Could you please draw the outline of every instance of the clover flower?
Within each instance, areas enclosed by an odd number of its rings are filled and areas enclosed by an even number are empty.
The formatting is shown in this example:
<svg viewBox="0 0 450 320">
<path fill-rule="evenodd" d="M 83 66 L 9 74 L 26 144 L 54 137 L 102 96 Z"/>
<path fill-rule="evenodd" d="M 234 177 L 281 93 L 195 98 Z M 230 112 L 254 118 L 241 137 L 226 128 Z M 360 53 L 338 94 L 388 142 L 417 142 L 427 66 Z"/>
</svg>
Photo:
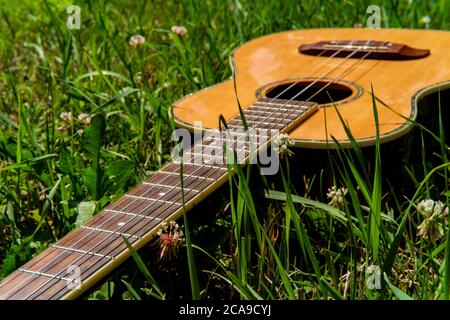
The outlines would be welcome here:
<svg viewBox="0 0 450 320">
<path fill-rule="evenodd" d="M 183 232 L 179 229 L 179 225 L 175 221 L 171 221 L 168 223 L 163 221 L 162 227 L 158 230 L 157 234 L 159 237 L 159 242 L 161 251 L 160 254 L 160 260 L 165 258 L 169 259 L 176 256 L 181 245 L 183 240 Z"/>
<path fill-rule="evenodd" d="M 134 35 L 130 37 L 129 42 L 130 45 L 135 48 L 140 47 L 144 44 L 145 40 L 145 37 L 141 35 Z"/>
<path fill-rule="evenodd" d="M 283 133 L 275 137 L 275 150 L 277 150 L 280 155 L 281 159 L 285 156 L 290 156 L 294 153 L 288 148 L 294 144 L 294 142 L 291 138 L 290 139 L 288 134 Z"/>
<path fill-rule="evenodd" d="M 343 187 L 342 188 L 338 188 L 335 186 L 330 187 L 332 188 L 328 188 L 327 197 L 329 199 L 330 199 L 329 205 L 330 205 L 334 207 L 342 208 L 344 205 L 344 200 L 345 196 L 348 192 L 348 189 Z"/>
<path fill-rule="evenodd" d="M 188 31 L 184 26 L 179 26 L 175 25 L 171 27 L 171 31 L 181 37 L 181 36 L 185 35 Z"/>
<path fill-rule="evenodd" d="M 421 23 L 426 24 L 424 25 L 429 25 L 431 22 L 431 17 L 427 15 L 428 16 L 423 16 L 421 19 Z"/>
<path fill-rule="evenodd" d="M 59 117 L 63 120 L 69 122 L 71 122 L 73 119 L 72 113 L 70 112 L 63 112 L 61 113 L 60 113 Z"/>
<path fill-rule="evenodd" d="M 448 219 L 449 208 L 444 205 L 441 201 L 435 201 L 430 199 L 426 199 L 421 201 L 417 206 L 417 210 L 424 218 L 420 225 L 417 227 L 418 231 L 417 235 L 427 240 L 433 238 L 437 239 L 443 236 L 443 231 L 442 224 Z"/>
<path fill-rule="evenodd" d="M 82 113 L 78 115 L 78 119 L 80 122 L 82 124 L 86 126 L 90 125 L 91 119 L 92 119 L 92 115 L 84 113 Z"/>
</svg>

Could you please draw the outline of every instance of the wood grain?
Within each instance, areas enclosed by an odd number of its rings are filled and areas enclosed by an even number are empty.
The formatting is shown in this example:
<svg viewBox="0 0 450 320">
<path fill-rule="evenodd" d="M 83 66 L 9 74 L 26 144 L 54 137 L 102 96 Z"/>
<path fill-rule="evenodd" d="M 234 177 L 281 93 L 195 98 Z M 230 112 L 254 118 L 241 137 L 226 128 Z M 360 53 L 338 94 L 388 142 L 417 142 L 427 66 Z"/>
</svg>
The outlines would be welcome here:
<svg viewBox="0 0 450 320">
<path fill-rule="evenodd" d="M 357 84 L 365 90 L 361 96 L 353 100 L 354 95 L 337 107 L 354 135 L 362 145 L 372 145 L 374 140 L 375 128 L 370 91 L 372 84 L 376 96 L 404 116 L 414 119 L 416 115 L 417 99 L 412 99 L 418 92 L 426 88 L 431 88 L 420 93 L 422 97 L 436 89 L 436 84 L 441 83 L 442 88 L 450 86 L 450 69 L 449 62 L 450 32 L 443 31 L 391 29 L 367 30 L 356 29 L 316 29 L 289 31 L 265 36 L 251 41 L 238 48 L 233 54 L 232 61 L 236 70 L 237 94 L 242 107 L 250 105 L 256 98 L 256 91 L 271 82 L 306 77 L 318 77 L 344 58 L 334 58 L 318 57 L 299 54 L 298 47 L 303 44 L 329 40 L 367 40 L 390 41 L 403 44 L 420 49 L 429 49 L 432 53 L 423 59 L 403 61 L 364 60 L 343 79 Z M 206 128 L 218 127 L 218 118 L 221 113 L 228 120 L 237 113 L 238 109 L 232 81 L 228 80 L 174 102 L 173 110 L 176 124 L 191 129 L 194 121 L 201 121 Z M 296 140 L 296 145 L 311 148 L 326 148 L 326 131 L 341 141 L 344 145 L 348 143 L 346 134 L 334 108 L 323 108 L 291 132 L 290 136 Z M 379 112 L 381 141 L 385 142 L 396 138 L 408 132 L 411 127 L 399 116 L 379 104 Z M 354 59 L 350 59 L 326 77 L 331 78 L 337 77 L 353 63 Z"/>
</svg>

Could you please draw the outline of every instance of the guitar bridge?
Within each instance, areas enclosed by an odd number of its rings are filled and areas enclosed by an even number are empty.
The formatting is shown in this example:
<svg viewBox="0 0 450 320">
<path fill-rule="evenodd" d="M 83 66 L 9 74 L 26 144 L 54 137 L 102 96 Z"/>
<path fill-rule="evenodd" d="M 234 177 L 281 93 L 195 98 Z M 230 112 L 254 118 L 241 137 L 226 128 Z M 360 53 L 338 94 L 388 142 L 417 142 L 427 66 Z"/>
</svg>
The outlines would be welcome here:
<svg viewBox="0 0 450 320">
<path fill-rule="evenodd" d="M 384 60 L 409 60 L 418 59 L 426 57 L 430 54 L 430 50 L 413 48 L 407 45 L 398 43 L 366 40 L 349 41 L 345 40 L 343 41 L 325 41 L 309 44 L 302 44 L 299 48 L 299 53 L 307 55 L 342 58 L 356 58 Z"/>
</svg>

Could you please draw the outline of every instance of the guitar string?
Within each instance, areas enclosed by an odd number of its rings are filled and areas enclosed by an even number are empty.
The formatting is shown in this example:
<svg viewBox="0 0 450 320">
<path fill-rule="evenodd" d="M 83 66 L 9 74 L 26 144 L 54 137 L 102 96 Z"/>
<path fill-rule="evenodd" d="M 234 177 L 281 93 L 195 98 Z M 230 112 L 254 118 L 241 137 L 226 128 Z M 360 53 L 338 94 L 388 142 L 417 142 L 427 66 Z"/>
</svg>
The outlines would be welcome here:
<svg viewBox="0 0 450 320">
<path fill-rule="evenodd" d="M 353 67 L 361 62 L 362 61 L 357 61 L 349 68 L 351 68 L 350 70 L 348 69 L 341 75 L 337 78 L 331 79 L 334 81 L 328 82 L 304 102 L 308 102 L 314 97 L 325 89 L 330 85 L 342 79 L 350 72 Z M 368 52 L 361 58 L 364 59 L 372 53 L 373 52 Z"/>
<path fill-rule="evenodd" d="M 52 259 L 44 265 L 40 267 L 41 270 L 37 272 L 43 272 L 45 268 L 49 266 L 52 262 L 62 256 L 62 255 L 67 252 L 63 252 Z M 87 251 L 86 255 L 99 245 L 110 238 L 116 234 L 120 228 L 118 228 L 109 236 L 104 239 L 99 243 L 95 246 Z M 156 199 L 151 203 L 142 209 L 137 215 L 141 214 L 153 205 L 159 201 L 157 200 L 161 200 L 164 195 L 157 199 Z M 98 228 L 102 226 L 108 222 L 116 217 L 120 212 L 115 212 L 112 216 L 101 223 L 100 225 L 96 226 Z M 76 245 L 95 231 L 96 230 L 91 230 L 91 231 L 87 233 L 87 234 L 71 245 L 72 248 Z M 138 200 L 132 200 L 123 208 L 121 209 L 124 211 L 131 206 L 138 204 Z M 146 218 L 135 216 L 125 223 L 127 224 L 132 221 L 131 220 L 139 218 L 141 219 L 135 223 L 132 227 L 131 225 L 127 230 L 128 230 Z M 219 168 L 209 173 L 212 173 L 204 178 L 200 183 L 204 182 L 208 178 L 209 178 L 215 174 L 221 168 Z M 9 290 L 6 295 L 11 291 L 15 289 L 21 284 L 25 281 L 29 279 L 27 278 L 23 280 L 18 284 Z M 168 193 L 172 191 L 180 185 L 180 183 L 175 184 L 177 185 L 172 186 L 166 193 Z M 202 165 L 201 167 L 195 170 L 191 173 L 188 175 L 195 175 L 198 171 L 203 169 Z M 159 216 L 165 213 L 164 211 L 165 211 L 169 210 L 172 205 L 171 205 L 158 215 Z M 192 182 L 187 186 L 185 186 L 186 188 L 199 181 L 196 181 Z M 164 181 L 169 178 L 170 178 L 170 176 L 166 176 L 162 181 Z M 54 278 L 58 277 L 59 273 L 53 278 L 49 279 L 49 281 L 53 280 Z M 40 261 L 35 261 L 35 262 L 31 267 L 35 264 L 39 262 Z M 156 210 L 157 210 L 162 207 L 161 206 L 155 209 Z M 151 222 L 155 220 L 155 219 L 150 220 L 149 218 L 150 222 Z M 80 259 L 85 255 L 83 255 L 78 258 Z M 123 199 L 119 199 L 116 203 L 120 201 Z M 30 277 L 34 276 L 32 274 L 28 276 Z M 150 192 L 152 190 L 150 190 L 146 192 Z M 126 234 L 126 231 L 122 232 Z M 115 249 L 117 248 L 113 248 L 112 251 Z M 191 149 L 195 148 L 193 146 Z M 123 198 L 127 195 L 123 195 L 125 196 L 121 198 Z M 158 217 L 153 217 L 156 218 Z"/>
<path fill-rule="evenodd" d="M 51 279 L 45 283 L 34 292 L 31 295 L 35 293 L 36 292 L 41 289 L 41 287 L 45 286 L 47 283 L 53 279 Z M 345 60 L 349 58 L 351 57 L 349 56 L 352 56 L 355 52 L 351 54 L 345 59 L 343 60 Z M 75 262 L 79 259 L 81 259 L 85 254 L 82 255 L 82 256 L 78 258 Z M 268 119 L 270 119 L 270 114 L 269 116 L 265 118 Z M 286 104 L 290 101 L 292 101 L 292 99 L 290 99 Z M 260 123 L 264 122 L 264 121 L 263 119 Z M 92 251 L 92 249 L 88 251 L 88 252 Z M 57 275 L 53 278 L 55 278 L 59 275 Z M 134 216 L 132 219 L 129 220 L 131 220 L 135 218 Z M 343 63 L 341 62 L 339 65 L 340 65 Z M 326 74 L 330 73 L 328 72 L 326 73 L 324 74 Z M 271 100 L 277 99 L 275 98 Z M 147 209 L 145 207 L 145 209 L 143 211 Z M 118 228 L 117 230 L 114 232 L 117 232 Z M 107 238 L 109 238 L 108 236 Z"/>
<path fill-rule="evenodd" d="M 327 61 L 331 59 L 342 51 L 344 49 L 340 49 L 320 64 L 318 66 L 315 70 L 310 73 L 312 74 L 322 67 Z M 55 260 L 62 256 L 65 252 L 63 252 L 52 259 L 43 266 L 40 267 L 41 272 L 50 264 Z M 81 238 L 76 242 L 71 245 L 71 247 L 73 247 L 78 244 L 79 241 L 81 241 L 95 232 L 92 229 L 91 231 Z M 119 213 L 120 212 L 116 212 L 113 216 L 109 218 L 97 227 L 97 228 L 105 224 L 110 220 L 115 218 Z M 143 209 L 137 214 L 140 214 L 157 202 L 157 200 L 154 200 L 154 201 Z M 26 278 L 18 284 L 9 290 L 8 289 L 7 295 L 18 286 L 28 279 Z M 125 208 L 121 209 L 124 210 L 130 206 L 134 205 L 137 201 L 134 200 L 127 204 Z M 321 52 L 318 56 L 322 56 L 325 52 L 330 51 L 327 49 Z M 144 219 L 146 218 L 141 218 L 137 223 L 132 226 L 133 227 Z M 179 185 L 173 187 L 167 192 L 170 192 Z M 195 170 L 191 175 L 198 171 L 202 169 L 200 167 L 199 169 Z M 110 236 L 104 239 L 105 240 L 114 235 L 114 233 L 113 232 Z M 37 261 L 32 265 L 28 267 L 31 267 L 37 263 L 39 262 Z M 92 251 L 92 249 L 88 250 L 87 249 L 87 253 Z M 271 114 L 265 118 L 268 120 Z M 84 256 L 83 255 L 79 257 L 80 259 Z M 295 86 L 294 82 L 291 86 Z M 158 199 L 158 200 L 162 199 L 162 196 Z M 150 223 L 155 219 L 153 219 L 148 223 Z M 116 233 L 120 228 L 115 231 Z M 168 177 L 166 177 L 162 180 L 164 180 Z M 162 215 L 165 212 L 161 212 Z M 31 278 L 32 276 L 33 275 L 28 276 Z M 59 273 L 55 276 L 56 277 L 57 277 Z M 211 175 L 215 173 L 214 171 Z M 156 210 L 160 208 L 159 206 Z M 166 210 L 170 208 L 170 207 L 166 209 Z M 120 201 L 121 199 L 117 200 Z M 289 90 L 289 88 L 286 89 Z M 272 99 L 273 100 L 277 98 Z M 137 217 L 132 217 L 135 218 Z M 131 218 L 130 221 L 132 220 Z"/>
<path fill-rule="evenodd" d="M 329 60 L 333 59 L 333 58 L 344 50 L 344 48 L 342 48 L 338 50 L 333 54 L 319 64 L 314 70 L 309 72 L 309 76 L 305 77 L 307 78 L 311 76 L 323 66 Z M 291 84 L 270 101 L 268 102 L 271 102 L 281 96 L 301 81 L 302 80 L 297 80 Z M 330 49 L 326 49 L 322 51 L 321 52 L 317 57 L 320 57 L 328 51 Z M 350 46 L 352 44 L 354 40 L 349 41 Z M 266 94 L 270 92 L 272 89 L 266 93 Z"/>
<path fill-rule="evenodd" d="M 342 79 L 345 75 L 349 73 L 354 66 L 358 63 L 359 63 L 367 57 L 371 52 L 369 52 L 365 55 L 355 63 L 346 70 L 345 70 L 343 74 L 339 79 Z M 359 49 L 355 51 L 351 54 L 347 56 L 345 60 L 349 59 L 352 56 L 360 49 L 362 48 L 360 47 Z M 258 123 L 260 124 L 264 122 L 264 120 L 270 119 L 270 115 L 274 113 L 273 111 L 271 114 L 261 121 Z M 282 105 L 285 105 L 294 99 L 295 99 L 295 97 L 299 95 L 298 93 L 294 98 L 287 101 L 287 102 Z M 369 40 L 366 45 L 370 44 L 371 40 Z M 311 97 L 307 99 L 308 102 L 314 95 Z M 195 148 L 193 147 L 190 149 L 192 150 Z M 338 81 L 338 79 L 337 79 L 333 81 Z M 275 98 L 270 101 L 272 101 L 277 98 Z M 319 77 L 319 79 L 317 81 L 321 79 Z M 338 64 L 341 65 L 342 63 Z M 336 68 L 337 67 L 333 68 L 336 69 Z"/>
<path fill-rule="evenodd" d="M 112 232 L 112 234 L 104 239 L 99 243 L 82 255 L 79 258 L 72 262 L 72 264 L 87 255 L 91 252 L 99 245 L 106 241 L 111 237 L 118 233 L 118 230 L 122 228 L 122 227 L 110 232 Z M 125 225 L 130 228 L 126 229 L 128 230 L 133 227 L 146 218 L 135 216 L 127 221 Z M 41 266 L 39 272 L 43 272 L 45 268 L 49 266 L 53 261 L 62 256 L 66 252 L 64 252 L 51 259 L 48 263 L 43 266 Z M 35 293 L 48 283 L 54 279 L 59 278 L 59 274 L 63 271 L 61 271 L 51 278 L 45 283 L 35 291 L 30 294 L 31 296 Z M 95 226 L 98 228 L 102 226 L 118 215 L 121 212 L 115 212 L 112 217 L 108 218 L 99 225 Z M 206 179 L 211 177 L 220 170 L 220 166 L 217 169 L 213 171 L 207 176 L 198 184 L 200 184 L 206 180 Z M 151 203 L 142 209 L 137 215 L 141 214 L 158 201 L 158 198 Z M 128 207 L 132 206 L 137 203 L 137 200 L 132 200 L 121 210 L 125 211 Z M 71 245 L 73 247 L 86 237 L 94 232 L 96 230 L 91 230 L 88 234 L 79 239 L 75 243 Z M 23 280 L 18 284 L 9 290 L 9 291 L 6 295 L 15 289 L 21 284 L 28 279 L 34 275 L 30 275 L 29 277 Z M 174 205 L 177 203 L 172 203 L 169 207 L 164 209 L 158 216 L 152 218 L 157 218 L 165 213 Z M 132 226 L 129 226 L 128 223 L 134 219 L 141 219 Z M 205 166 L 201 166 L 197 169 L 188 175 L 193 175 L 200 170 L 202 170 Z M 171 187 L 166 193 L 171 191 L 178 187 L 181 183 L 177 183 L 177 184 Z M 197 181 L 192 181 L 189 185 L 185 186 L 187 188 L 194 184 L 199 182 Z M 110 249 L 110 252 L 115 250 L 117 247 Z M 166 177 L 161 181 L 163 181 L 170 177 Z M 155 209 L 156 210 L 161 209 L 161 206 Z M 149 218 L 150 222 L 156 219 L 150 219 Z M 126 230 L 122 232 L 126 233 Z M 35 264 L 38 262 L 36 260 Z M 146 191 L 148 192 L 152 190 Z M 162 198 L 161 196 L 159 200 Z M 193 149 L 194 147 L 190 148 Z M 117 200 L 120 201 L 121 199 Z"/>
<path fill-rule="evenodd" d="M 46 284 L 45 282 L 43 285 L 36 290 L 36 292 L 41 289 L 41 287 L 45 286 Z M 84 254 L 82 256 L 78 258 L 75 262 L 79 259 L 81 259 Z M 266 118 L 269 119 L 270 115 Z M 50 280 L 51 282 L 51 278 L 48 282 L 47 280 L 47 284 Z M 31 295 L 35 293 L 34 291 Z M 89 251 L 93 251 L 91 250 L 93 249 L 89 250 Z M 25 297 L 25 300 L 27 297 L 29 296 Z M 133 216 L 132 220 L 134 218 Z M 118 230 L 117 228 L 116 232 Z M 287 101 L 286 104 L 288 103 Z M 263 122 L 265 121 L 260 121 Z M 57 274 L 56 277 L 58 276 Z M 107 238 L 109 238 L 108 236 Z"/>
<path fill-rule="evenodd" d="M 144 208 L 141 212 L 145 211 L 147 209 L 157 202 L 157 200 L 156 200 L 151 203 L 151 204 Z M 104 239 L 105 240 L 117 233 L 120 228 L 115 231 L 109 236 Z M 87 252 L 78 258 L 77 260 L 82 258 L 85 254 L 86 255 L 93 250 L 92 249 Z M 134 204 L 134 201 L 131 201 L 124 209 Z M 31 295 L 41 289 L 41 287 L 45 286 L 47 283 L 45 283 L 34 292 Z M 111 218 L 104 221 L 104 223 L 108 222 L 108 221 L 116 216 L 116 214 L 114 214 Z M 348 56 L 345 60 L 349 58 L 354 54 L 357 52 L 355 50 L 353 53 Z M 263 120 L 267 120 L 270 119 L 270 115 L 260 122 L 261 123 L 265 121 Z M 167 192 L 171 192 L 174 188 L 178 187 L 178 185 L 173 187 Z M 50 278 L 48 282 L 58 277 L 58 273 L 54 278 Z M 51 261 L 45 265 L 40 268 L 45 268 Z M 324 76 L 327 74 L 332 71 L 330 71 L 325 73 L 322 75 Z M 293 100 L 294 99 L 291 99 L 284 104 L 286 104 Z M 78 243 L 78 240 L 76 243 L 72 244 L 72 247 Z M 271 101 L 275 100 L 278 97 L 274 97 Z M 138 223 L 144 219 L 146 218 L 141 218 Z M 133 218 L 134 219 L 138 217 L 134 217 L 130 219 L 130 222 Z M 101 225 L 96 227 L 99 227 L 104 224 L 102 223 Z M 337 52 L 333 55 L 334 57 L 337 53 Z M 294 84 L 295 86 L 295 83 L 291 85 L 291 88 Z M 162 197 L 158 199 L 159 200 L 163 199 L 162 198 Z M 167 210 L 171 207 L 169 206 L 169 208 L 164 209 Z M 137 224 L 135 224 L 131 227 L 133 227 Z M 79 239 L 79 241 L 83 239 L 84 237 L 81 239 Z M 197 170 L 192 173 L 192 174 L 196 172 Z M 156 209 L 156 210 L 160 208 L 161 206 Z M 163 180 L 167 178 L 166 176 Z M 341 61 L 341 63 L 339 65 L 343 63 Z M 288 89 L 286 91 L 290 89 L 288 87 Z M 282 93 L 280 95 L 284 93 L 282 91 Z M 219 170 L 221 169 L 217 169 L 217 171 Z M 337 68 L 336 66 L 334 69 Z M 311 98 L 307 99 L 310 100 Z M 201 168 L 197 169 L 200 170 Z M 214 174 L 215 172 L 211 173 Z M 161 214 L 164 213 L 163 211 Z M 113 250 L 116 249 L 115 247 Z M 316 82 L 318 81 L 317 79 Z M 299 95 L 298 93 L 297 96 Z M 57 258 L 56 256 L 55 259 Z"/>
<path fill-rule="evenodd" d="M 209 177 L 213 176 L 216 173 L 222 168 L 226 169 L 226 167 L 219 167 L 213 171 Z M 279 121 L 273 124 L 275 126 L 282 123 L 280 122 L 284 120 L 283 119 L 280 119 Z M 61 292 L 61 290 L 64 290 L 64 288 L 60 288 L 59 291 L 52 296 L 53 297 Z M 116 248 L 109 249 L 111 250 L 108 252 L 111 252 L 118 248 L 118 246 L 114 247 Z M 31 296 L 37 292 L 40 288 L 38 290 L 31 294 L 26 297 L 25 298 L 25 299 L 30 296 Z M 84 271 L 84 273 L 88 271 L 92 268 L 92 266 L 90 267 Z M 175 204 L 173 204 L 164 210 L 167 210 Z M 222 176 L 226 174 L 226 172 L 225 171 L 222 175 Z M 52 280 L 50 278 L 50 280 L 46 282 L 48 283 Z M 189 149 L 192 150 L 195 148 L 193 147 Z M 135 219 L 135 218 L 136 217 L 132 218 L 129 220 Z M 143 211 L 147 210 L 145 209 L 141 210 Z M 141 219 L 138 223 L 143 220 Z M 45 284 L 42 286 L 41 286 L 42 288 Z M 292 119 L 289 120 L 293 121 Z M 92 250 L 91 248 L 90 252 Z M 201 142 L 204 140 L 200 141 Z M 241 150 L 244 151 L 246 150 Z M 72 264 L 74 263 L 73 261 Z M 44 291 L 45 292 L 47 289 Z"/>
<path fill-rule="evenodd" d="M 350 58 L 355 54 L 361 49 L 364 47 L 360 46 L 357 50 L 354 51 L 350 54 L 337 65 L 335 66 L 330 70 L 326 72 L 321 75 L 314 81 L 299 92 L 290 99 L 285 103 L 283 104 L 285 105 L 299 96 L 303 93 L 305 92 L 315 84 L 321 80 L 323 80 L 325 76 L 337 69 L 340 65 Z M 361 58 L 356 61 L 360 62 L 364 60 L 367 55 L 367 54 Z M 366 43 L 366 46 L 370 44 L 372 40 L 368 40 Z M 309 98 L 304 102 L 308 102 L 311 98 L 315 96 L 314 94 L 313 96 Z M 294 83 L 295 84 L 296 84 L 301 81 L 300 80 Z M 282 95 L 280 93 L 276 98 Z M 367 53 L 371 53 L 370 51 Z M 333 83 L 332 81 L 330 84 Z M 352 44 L 352 42 L 349 43 Z M 337 81 L 339 80 L 334 80 Z"/>
<path fill-rule="evenodd" d="M 27 280 L 32 280 L 33 274 L 29 274 L 28 277 L 17 284 L 1 296 L 9 296 L 11 292 L 16 289 L 20 286 Z M 44 265 L 40 267 L 38 272 L 44 272 L 47 267 L 54 261 L 58 258 L 62 257 L 66 252 L 66 250 L 53 258 Z M 114 235 L 114 233 L 104 239 L 98 243 L 92 248 L 86 250 L 86 254 L 81 255 L 78 259 L 73 262 L 72 261 L 72 265 L 77 261 L 85 256 L 99 245 Z M 95 230 L 90 230 L 87 234 L 79 239 L 70 246 L 73 247 L 78 244 L 87 237 L 95 232 Z M 98 228 L 102 226 L 116 217 L 120 212 L 114 212 L 114 214 L 109 218 L 103 221 L 100 225 L 96 226 Z M 40 287 L 31 293 L 31 296 L 38 291 L 41 287 L 46 285 L 50 281 L 56 279 L 62 271 L 59 271 L 55 276 L 51 278 Z M 141 211 L 136 214 L 141 214 L 145 210 L 152 206 L 154 204 L 161 200 L 163 196 L 158 199 L 156 199 Z M 131 201 L 121 210 L 125 211 L 129 207 L 138 203 L 137 201 Z M 204 167 L 200 167 L 190 174 L 193 175 Z M 177 186 L 178 185 L 174 185 L 168 192 L 174 191 Z M 120 198 L 116 203 L 126 198 L 126 194 Z M 170 175 L 167 175 L 163 180 L 169 179 Z M 28 267 L 31 267 L 39 262 L 37 261 L 32 265 Z M 157 219 L 148 219 L 152 222 Z M 207 176 L 208 179 L 213 173 Z M 101 211 L 107 210 L 109 208 L 106 208 Z M 113 232 L 117 232 L 120 228 L 116 230 Z M 136 188 L 141 185 L 140 183 Z M 134 187 L 130 192 L 135 189 Z M 14 292 L 14 294 L 18 292 Z M 156 208 L 159 209 L 160 207 Z M 126 222 L 132 221 L 131 220 Z M 21 289 L 17 290 L 20 291 Z"/>
<path fill-rule="evenodd" d="M 365 47 L 361 46 L 356 50 L 352 52 L 352 53 L 348 55 L 336 65 L 332 68 L 326 72 L 321 74 L 318 78 L 309 85 L 302 90 L 293 97 L 285 102 L 285 103 L 280 106 L 282 106 L 286 105 L 319 81 L 324 79 L 324 77 L 335 70 L 349 59 L 361 49 Z M 267 102 L 265 103 L 270 103 L 272 102 L 282 95 L 286 90 L 285 90 Z M 275 113 L 276 112 L 272 112 L 271 114 L 261 121 L 255 125 L 255 127 L 260 124 L 262 123 Z M 302 80 L 297 80 L 289 87 L 291 87 L 300 82 Z M 366 55 L 356 61 L 360 62 L 364 60 L 364 58 L 368 55 Z M 365 45 L 365 46 L 369 45 L 372 41 L 373 40 L 368 40 Z M 346 69 L 344 72 L 352 68 L 354 66 L 352 65 L 351 67 Z M 348 43 L 352 44 L 354 40 L 353 40 Z M 310 100 L 310 98 L 306 101 L 306 102 Z M 343 50 L 344 48 L 340 49 Z M 334 82 L 338 80 L 333 81 Z"/>
<path fill-rule="evenodd" d="M 361 46 L 350 54 L 337 65 L 330 70 L 330 71 L 323 74 L 319 77 L 313 82 L 298 93 L 288 100 L 280 106 L 288 105 L 287 104 L 292 101 L 303 93 L 309 88 L 319 81 L 324 79 L 325 76 L 334 70 L 336 70 L 341 64 L 347 60 L 361 49 L 369 45 L 373 40 L 368 40 L 365 45 L 366 46 Z M 324 86 L 305 101 L 305 102 L 309 102 L 312 98 L 325 89 L 325 88 L 346 76 L 353 68 L 356 65 L 362 62 L 371 52 L 370 50 L 348 68 L 344 70 L 338 78 L 333 78 L 331 82 L 329 82 Z M 274 100 L 282 94 L 278 94 L 276 97 L 269 101 L 270 102 Z M 295 82 L 298 83 L 299 81 Z M 270 117 L 271 115 L 267 116 Z"/>
<path fill-rule="evenodd" d="M 373 52 L 369 51 L 364 55 L 363 55 L 361 59 L 357 60 L 351 67 L 346 70 L 337 78 L 331 79 L 332 81 L 327 83 L 305 101 L 306 102 L 308 102 L 314 97 L 325 89 L 330 85 L 342 79 L 352 70 L 354 66 L 358 64 L 366 58 Z M 298 97 L 301 93 L 296 95 L 291 99 L 294 99 Z M 385 45 L 389 43 L 389 41 L 387 41 L 382 44 Z M 369 45 L 370 45 L 370 43 L 366 44 Z"/>
<path fill-rule="evenodd" d="M 369 55 L 373 52 L 368 51 L 362 58 L 357 61 L 343 72 L 338 78 L 334 78 L 333 81 L 328 83 L 324 86 L 318 91 L 306 100 L 306 102 L 310 101 L 313 97 L 319 93 L 331 84 L 343 78 L 352 70 L 354 66 L 360 63 Z M 283 105 L 285 105 L 299 96 L 302 92 L 298 93 L 292 98 L 285 102 Z M 361 47 L 359 49 L 355 51 L 343 60 L 347 60 L 357 52 L 358 52 Z M 258 123 L 260 124 L 266 122 L 263 120 L 267 120 L 270 119 L 270 115 L 266 117 L 267 118 L 262 120 Z M 319 81 L 324 77 L 320 76 L 315 82 Z M 366 45 L 370 45 L 371 40 L 369 40 Z M 271 101 L 275 100 L 277 98 L 273 98 Z M 306 91 L 307 88 L 306 88 L 302 91 Z M 328 72 L 324 74 L 328 74 L 330 72 Z M 272 112 L 272 114 L 274 113 L 276 112 Z M 333 68 L 336 69 L 337 67 Z M 314 83 L 310 84 L 313 85 Z M 283 93 L 279 94 L 280 95 Z M 193 149 L 195 148 L 190 148 Z M 217 171 L 219 170 L 218 168 Z"/>
</svg>

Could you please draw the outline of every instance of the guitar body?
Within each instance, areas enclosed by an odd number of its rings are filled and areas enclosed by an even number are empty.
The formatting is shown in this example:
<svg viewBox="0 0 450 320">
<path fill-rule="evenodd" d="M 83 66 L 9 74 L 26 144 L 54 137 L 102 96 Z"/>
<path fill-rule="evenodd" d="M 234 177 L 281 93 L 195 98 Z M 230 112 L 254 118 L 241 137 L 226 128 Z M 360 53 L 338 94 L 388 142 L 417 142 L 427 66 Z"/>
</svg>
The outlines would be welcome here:
<svg viewBox="0 0 450 320">
<path fill-rule="evenodd" d="M 298 146 L 310 148 L 326 148 L 332 136 L 345 145 L 349 144 L 340 115 L 361 145 L 374 145 L 376 130 L 371 92 L 388 106 L 378 103 L 380 137 L 382 142 L 393 140 L 407 133 L 413 127 L 406 119 L 416 119 L 419 104 L 427 95 L 450 87 L 450 65 L 449 60 L 450 32 L 415 30 L 313 29 L 286 32 L 270 35 L 251 41 L 237 49 L 232 58 L 236 82 L 228 80 L 179 100 L 174 104 L 173 113 L 177 125 L 192 129 L 200 120 L 204 128 L 217 128 L 222 114 L 238 140 L 233 140 L 225 130 L 204 137 L 183 152 L 183 162 L 176 158 L 117 200 L 104 208 L 92 218 L 36 256 L 0 282 L 0 299 L 75 299 L 107 276 L 130 256 L 128 244 L 139 250 L 158 235 L 158 231 L 166 222 L 178 219 L 228 180 L 229 171 L 224 159 L 223 142 L 237 142 L 233 148 L 243 164 L 248 164 L 257 152 L 267 147 L 278 133 L 288 133 Z M 242 122 L 238 109 L 238 99 L 247 120 Z M 255 150 L 246 139 L 257 141 Z M 316 158 L 322 152 L 311 152 Z"/>
<path fill-rule="evenodd" d="M 395 139 L 407 133 L 413 125 L 404 118 L 415 119 L 417 115 L 417 107 L 421 99 L 430 94 L 450 87 L 450 32 L 429 30 L 379 29 L 373 30 L 361 29 L 310 29 L 283 32 L 261 37 L 248 42 L 235 50 L 231 62 L 235 73 L 236 91 L 232 78 L 188 96 L 174 103 L 173 109 L 174 119 L 178 126 L 192 129 L 194 122 L 200 121 L 205 129 L 218 127 L 218 119 L 221 114 L 228 120 L 238 112 L 237 96 L 242 108 L 246 108 L 258 98 L 269 96 L 271 90 L 297 82 L 304 83 L 303 88 L 318 79 L 322 79 L 317 86 L 334 81 L 322 94 L 321 100 L 317 101 L 321 109 L 292 131 L 289 136 L 295 140 L 297 146 L 311 148 L 326 148 L 332 136 L 345 146 L 349 145 L 347 135 L 336 110 L 340 113 L 357 141 L 363 146 L 374 144 L 376 128 L 373 114 L 371 89 L 372 85 L 376 97 L 389 106 L 392 110 L 378 103 L 380 142 L 386 142 Z M 400 43 L 413 48 L 429 50 L 429 55 L 415 59 L 404 60 L 352 58 L 308 55 L 299 52 L 299 46 L 312 43 L 332 40 L 348 40 L 373 41 Z M 334 99 L 326 101 L 328 89 L 334 89 Z"/>
</svg>

